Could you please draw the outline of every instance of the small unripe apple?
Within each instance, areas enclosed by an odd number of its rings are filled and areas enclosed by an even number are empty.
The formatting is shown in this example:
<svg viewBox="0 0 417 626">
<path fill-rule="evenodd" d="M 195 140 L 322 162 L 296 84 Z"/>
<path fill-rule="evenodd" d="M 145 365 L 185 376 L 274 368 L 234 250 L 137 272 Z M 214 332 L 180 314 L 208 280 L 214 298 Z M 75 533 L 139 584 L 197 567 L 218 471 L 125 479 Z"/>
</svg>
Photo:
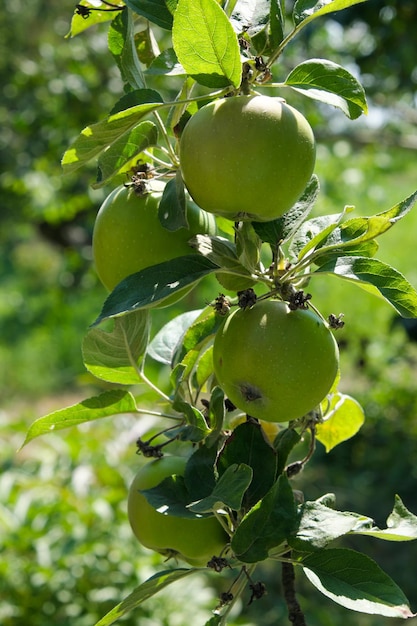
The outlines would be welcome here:
<svg viewBox="0 0 417 626">
<path fill-rule="evenodd" d="M 130 487 L 128 499 L 128 516 L 133 532 L 141 544 L 146 547 L 169 557 L 174 556 L 183 560 L 194 566 L 204 567 L 214 555 L 218 556 L 228 541 L 228 535 L 214 516 L 202 518 L 184 518 L 164 514 L 153 508 L 144 495 L 139 491 L 155 487 L 166 478 L 173 475 L 184 476 L 187 458 L 167 455 L 159 459 L 150 461 L 139 470 Z"/>
</svg>

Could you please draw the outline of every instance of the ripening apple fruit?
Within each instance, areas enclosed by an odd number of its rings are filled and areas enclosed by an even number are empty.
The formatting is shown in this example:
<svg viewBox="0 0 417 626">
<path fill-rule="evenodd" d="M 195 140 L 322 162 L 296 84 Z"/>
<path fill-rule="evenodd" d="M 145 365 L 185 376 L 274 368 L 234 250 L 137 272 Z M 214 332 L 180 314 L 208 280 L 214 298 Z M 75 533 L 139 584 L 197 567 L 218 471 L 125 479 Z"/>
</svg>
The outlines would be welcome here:
<svg viewBox="0 0 417 626">
<path fill-rule="evenodd" d="M 258 95 L 250 95 L 218 99 L 204 106 L 192 116 L 184 128 L 180 141 L 180 161 L 183 178 L 189 192 L 197 204 L 207 211 L 236 221 L 245 220 L 270 221 L 280 216 L 290 209 L 303 192 L 313 172 L 315 161 L 315 139 L 309 123 L 301 113 L 278 98 Z"/>
<path fill-rule="evenodd" d="M 269 299 L 258 302 L 251 308 L 236 310 L 226 318 L 225 323 L 216 334 L 213 353 L 214 369 L 218 382 L 234 405 L 246 413 L 261 420 L 279 422 L 300 418 L 318 406 L 330 390 L 338 372 L 339 362 L 338 346 L 327 324 L 310 309 L 291 310 L 285 302 Z"/>
<path fill-rule="evenodd" d="M 175 556 L 194 566 L 204 567 L 214 555 L 218 556 L 228 541 L 228 536 L 218 521 L 214 516 L 203 518 L 183 518 L 164 514 L 154 509 L 139 490 L 149 489 L 156 486 L 166 478 L 173 475 L 184 476 L 187 459 L 182 457 L 174 456 L 163 456 L 162 458 L 150 461 L 139 470 L 130 487 L 128 498 L 128 518 L 133 531 L 136 537 L 142 545 L 168 557 Z"/>
<path fill-rule="evenodd" d="M 187 204 L 188 229 L 182 228 L 172 232 L 162 226 L 158 217 L 158 207 L 163 192 L 152 192 L 141 195 L 137 195 L 132 187 L 118 186 L 104 201 L 100 208 L 94 225 L 92 245 L 94 262 L 99 279 L 110 292 L 124 278 L 143 269 L 177 257 L 193 253 L 193 249 L 187 243 L 195 235 L 200 233 L 214 235 L 216 231 L 215 217 L 201 210 L 191 200 Z M 186 287 L 163 301 L 164 305 L 171 304 L 181 298 L 189 291 L 191 287 Z"/>
</svg>

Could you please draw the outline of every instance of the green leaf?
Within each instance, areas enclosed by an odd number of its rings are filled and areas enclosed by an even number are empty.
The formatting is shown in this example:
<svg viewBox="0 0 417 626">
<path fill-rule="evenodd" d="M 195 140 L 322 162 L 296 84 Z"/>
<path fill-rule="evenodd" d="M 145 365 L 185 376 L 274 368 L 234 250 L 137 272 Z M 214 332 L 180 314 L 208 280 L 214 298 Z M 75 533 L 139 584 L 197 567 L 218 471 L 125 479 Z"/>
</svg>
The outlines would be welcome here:
<svg viewBox="0 0 417 626">
<path fill-rule="evenodd" d="M 355 119 L 368 111 L 364 89 L 356 78 L 344 68 L 330 61 L 322 59 L 311 59 L 300 64 L 293 69 L 286 79 L 285 84 L 309 97 L 341 109 L 345 115 L 351 119 Z"/>
<path fill-rule="evenodd" d="M 306 256 L 308 252 L 318 247 L 327 240 L 330 235 L 338 226 L 342 221 L 348 208 L 346 207 L 343 212 L 336 214 L 331 214 L 313 218 L 304 222 L 296 233 L 289 250 L 290 254 L 300 260 Z"/>
<path fill-rule="evenodd" d="M 174 475 L 168 477 L 163 480 L 156 486 L 148 489 L 140 490 L 151 506 L 156 509 L 159 513 L 176 517 L 187 518 L 191 519 L 208 517 L 201 512 L 193 512 L 188 506 L 190 503 L 190 498 L 183 476 Z"/>
<path fill-rule="evenodd" d="M 141 152 L 147 148 L 156 145 L 158 140 L 158 128 L 153 122 L 145 121 L 136 126 L 132 129 L 118 138 L 113 144 L 103 151 L 98 160 L 98 166 L 100 173 L 100 180 L 92 186 L 97 189 L 108 184 L 111 179 L 128 171 L 129 167 L 135 164 L 133 161 L 137 159 Z"/>
<path fill-rule="evenodd" d="M 251 507 L 266 494 L 274 482 L 276 474 L 277 456 L 275 451 L 266 440 L 258 423 L 251 420 L 237 426 L 225 442 L 219 457 L 217 466 L 220 477 L 231 465 L 244 463 L 253 469 L 253 479 L 245 495 L 243 506 L 247 510 Z"/>
<path fill-rule="evenodd" d="M 253 470 L 247 465 L 242 463 L 240 464 L 234 464 L 228 467 L 225 472 L 221 475 L 211 494 L 188 505 L 188 508 L 195 513 L 201 514 L 216 511 L 226 506 L 233 510 L 239 511 L 242 505 L 244 495 L 252 480 Z"/>
<path fill-rule="evenodd" d="M 211 447 L 217 440 L 222 431 L 225 415 L 224 392 L 219 386 L 215 386 L 212 391 L 211 394 L 208 411 L 208 422 L 212 429 L 212 431 L 206 439 L 206 446 Z"/>
<path fill-rule="evenodd" d="M 340 393 L 335 393 L 331 398 L 330 403 L 324 416 L 324 421 L 316 425 L 316 437 L 325 447 L 327 453 L 336 446 L 344 441 L 348 440 L 356 434 L 364 423 L 365 417 L 362 407 L 355 399 L 347 395 Z"/>
<path fill-rule="evenodd" d="M 309 214 L 315 202 L 319 192 L 319 182 L 317 176 L 313 175 L 301 197 L 295 205 L 286 213 L 281 217 L 268 222 L 251 222 L 254 228 L 261 240 L 268 243 L 273 246 L 284 243 L 290 239 L 296 232 Z"/>
<path fill-rule="evenodd" d="M 267 559 L 272 550 L 282 544 L 293 531 L 297 523 L 298 516 L 290 483 L 285 475 L 281 475 L 264 498 L 249 511 L 238 527 L 232 539 L 231 547 L 238 559 L 246 563 L 253 563 Z"/>
<path fill-rule="evenodd" d="M 246 278 L 252 275 L 240 261 L 237 254 L 236 245 L 224 237 L 216 236 L 202 235 L 198 234 L 191 239 L 190 243 L 201 255 L 210 260 L 221 268 L 221 270 L 229 273 L 238 275 Z"/>
<path fill-rule="evenodd" d="M 143 104 L 136 105 L 111 115 L 102 121 L 87 127 L 83 130 L 79 136 L 65 152 L 62 161 L 62 166 L 65 174 L 72 173 L 108 148 L 122 136 L 130 131 L 147 115 L 151 112 L 161 107 L 165 106 L 157 92 L 150 90 L 141 90 L 145 98 L 150 98 L 151 100 Z"/>
<path fill-rule="evenodd" d="M 173 18 L 172 14 L 169 8 L 170 2 L 163 0 L 125 0 L 125 4 L 136 13 L 162 28 L 166 30 L 171 30 L 172 26 Z"/>
<path fill-rule="evenodd" d="M 372 525 L 364 523 L 359 523 L 352 531 L 352 533 L 370 536 L 388 541 L 409 541 L 417 539 L 417 517 L 408 510 L 404 505 L 400 497 L 396 495 L 393 510 L 387 520 L 387 528 L 382 530 Z"/>
<path fill-rule="evenodd" d="M 88 371 L 99 379 L 114 383 L 130 385 L 141 381 L 138 373 L 139 365 L 146 349 L 149 337 L 150 323 L 149 312 L 140 310 L 124 317 L 115 319 L 113 331 L 109 332 L 96 328 L 90 329 L 84 339 L 82 348 L 84 363 Z"/>
<path fill-rule="evenodd" d="M 278 458 L 277 475 L 281 474 L 284 470 L 289 456 L 292 450 L 301 440 L 300 434 L 295 430 L 291 428 L 286 428 L 279 431 L 273 443 L 274 448 L 277 452 Z"/>
<path fill-rule="evenodd" d="M 201 347 L 205 345 L 207 341 L 213 337 L 217 330 L 223 322 L 223 318 L 215 313 L 213 307 L 208 307 L 188 328 L 181 339 L 178 343 L 172 360 L 172 364 L 182 361 L 189 351 L 195 350 L 199 353 Z"/>
<path fill-rule="evenodd" d="M 145 87 L 145 83 L 135 45 L 133 23 L 130 11 L 124 10 L 119 13 L 112 22 L 108 34 L 108 46 L 119 68 L 123 81 L 133 89 L 141 89 Z"/>
<path fill-rule="evenodd" d="M 169 585 L 194 573 L 196 569 L 192 569 L 178 568 L 180 569 L 169 570 L 157 573 L 140 585 L 121 602 L 117 605 L 98 622 L 94 626 L 109 626 L 128 613 L 137 607 L 145 601 Z"/>
<path fill-rule="evenodd" d="M 339 11 L 360 3 L 367 1 L 368 0 L 297 0 L 294 6 L 293 13 L 294 24 L 298 25 L 303 21 L 303 26 L 320 16 L 333 12 Z"/>
<path fill-rule="evenodd" d="M 147 75 L 166 76 L 185 75 L 186 73 L 183 67 L 178 61 L 176 54 L 173 48 L 168 48 L 161 53 L 150 65 L 146 72 Z"/>
<path fill-rule="evenodd" d="M 349 533 L 360 523 L 369 523 L 371 520 L 356 513 L 344 512 L 334 510 L 319 501 L 308 501 L 300 506 L 300 515 L 299 524 L 293 536 L 289 538 L 289 545 L 296 550 L 302 552 L 309 552 L 326 547 L 330 542 L 340 537 Z"/>
<path fill-rule="evenodd" d="M 269 45 L 273 51 L 282 41 L 284 37 L 285 21 L 285 17 L 283 11 L 281 7 L 281 0 L 271 0 L 270 23 L 270 28 Z"/>
<path fill-rule="evenodd" d="M 364 613 L 380 615 L 390 617 L 408 618 L 413 616 L 410 610 L 407 599 L 401 590 L 389 576 L 371 559 L 365 555 L 349 549 L 326 549 L 311 553 L 302 560 L 303 570 L 310 582 L 326 596 L 346 608 Z"/>
<path fill-rule="evenodd" d="M 129 276 L 119 283 L 106 299 L 101 312 L 93 325 L 96 325 L 106 319 L 123 315 L 142 308 L 149 308 L 159 304 L 174 293 L 185 287 L 193 285 L 209 274 L 217 270 L 218 266 L 202 256 L 195 254 L 191 254 L 173 259 L 142 270 Z"/>
<path fill-rule="evenodd" d="M 177 316 L 162 327 L 149 344 L 147 348 L 147 354 L 157 361 L 167 365 L 171 365 L 172 361 L 177 345 L 184 333 L 202 312 L 202 308 L 198 310 L 188 311 Z"/>
<path fill-rule="evenodd" d="M 105 417 L 124 413 L 137 412 L 135 400 L 131 393 L 118 389 L 104 392 L 100 395 L 89 398 L 69 407 L 55 411 L 36 420 L 28 429 L 25 440 L 22 447 L 37 437 L 48 433 L 53 432 Z"/>
<path fill-rule="evenodd" d="M 336 257 L 316 270 L 313 274 L 322 273 L 332 273 L 361 286 L 375 295 L 380 295 L 390 303 L 402 317 L 417 317 L 417 292 L 401 273 L 390 266 L 376 259 L 360 257 Z"/>
<path fill-rule="evenodd" d="M 173 232 L 181 228 L 188 228 L 188 224 L 186 206 L 186 201 L 183 181 L 179 170 L 175 177 L 167 182 L 164 188 L 163 194 L 158 209 L 158 215 L 161 225 L 166 229 Z"/>
<path fill-rule="evenodd" d="M 119 11 L 105 11 L 107 10 L 99 11 L 95 10 L 91 11 L 88 17 L 84 18 L 75 9 L 71 22 L 70 31 L 65 37 L 73 37 L 83 32 L 92 26 L 112 20 L 118 15 Z M 83 1 L 83 6 L 93 8 L 98 8 L 95 4 Z M 124 10 L 124 5 L 120 4 L 120 8 Z M 117 4 L 116 2 L 112 2 L 112 4 Z"/>
<path fill-rule="evenodd" d="M 198 447 L 189 458 L 187 462 L 184 474 L 185 483 L 190 496 L 190 501 L 192 502 L 200 498 L 208 496 L 215 487 L 216 483 L 215 471 L 214 468 L 217 456 L 217 450 L 214 446 L 210 447 L 206 443 Z"/>
<path fill-rule="evenodd" d="M 173 41 L 173 46 L 179 61 L 187 73 L 200 83 L 209 87 L 220 88 L 230 85 L 239 87 L 241 80 L 241 67 L 240 52 L 237 37 L 230 22 L 216 0 L 179 0 L 175 13 L 172 33 Z"/>
</svg>

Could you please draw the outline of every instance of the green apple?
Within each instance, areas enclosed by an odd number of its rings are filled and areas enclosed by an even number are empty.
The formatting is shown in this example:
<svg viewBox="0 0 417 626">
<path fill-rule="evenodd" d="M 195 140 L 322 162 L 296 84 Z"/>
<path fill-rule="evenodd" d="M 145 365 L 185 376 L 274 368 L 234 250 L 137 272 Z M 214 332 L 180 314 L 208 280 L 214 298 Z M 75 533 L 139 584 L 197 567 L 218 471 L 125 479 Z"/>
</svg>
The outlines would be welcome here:
<svg viewBox="0 0 417 626">
<path fill-rule="evenodd" d="M 219 384 L 235 406 L 246 413 L 261 420 L 279 422 L 300 418 L 318 406 L 330 390 L 337 375 L 339 366 L 338 346 L 327 324 L 317 315 L 309 309 L 291 310 L 285 302 L 268 299 L 258 302 L 251 308 L 236 310 L 226 318 L 225 322 L 216 334 L 213 353 L 214 369 Z"/>
<path fill-rule="evenodd" d="M 163 514 L 152 507 L 140 490 L 149 489 L 156 486 L 166 478 L 173 475 L 184 476 L 187 458 L 167 455 L 159 459 L 150 461 L 139 470 L 130 487 L 128 498 L 128 516 L 133 532 L 141 544 L 146 547 L 169 557 L 174 556 L 183 560 L 194 566 L 205 566 L 214 555 L 218 556 L 228 541 L 228 536 L 215 516 L 200 518 L 184 518 Z"/>
<path fill-rule="evenodd" d="M 315 163 L 315 141 L 312 129 L 302 114 L 279 98 L 255 95 L 218 99 L 202 107 L 186 124 L 180 139 L 180 161 L 183 178 L 189 192 L 197 204 L 207 211 L 236 221 L 245 220 L 270 221 L 288 211 L 301 195 L 312 175 Z"/>
<path fill-rule="evenodd" d="M 163 192 L 153 192 L 137 195 L 132 187 L 118 186 L 104 201 L 99 211 L 94 225 L 92 245 L 95 268 L 102 283 L 110 292 L 124 278 L 145 268 L 194 252 L 188 242 L 195 234 L 216 234 L 215 217 L 202 211 L 191 200 L 187 204 L 187 216 L 189 227 L 170 232 L 162 226 L 158 217 L 158 207 Z M 191 288 L 185 287 L 163 302 L 164 305 L 171 304 L 185 295 Z"/>
</svg>

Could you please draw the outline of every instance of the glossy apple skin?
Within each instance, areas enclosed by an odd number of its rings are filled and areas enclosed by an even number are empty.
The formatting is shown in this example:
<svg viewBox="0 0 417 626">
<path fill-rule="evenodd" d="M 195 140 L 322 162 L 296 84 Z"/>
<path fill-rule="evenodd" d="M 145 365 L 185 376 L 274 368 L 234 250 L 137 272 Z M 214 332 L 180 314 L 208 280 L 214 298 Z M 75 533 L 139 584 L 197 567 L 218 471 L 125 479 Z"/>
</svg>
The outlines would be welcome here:
<svg viewBox="0 0 417 626">
<path fill-rule="evenodd" d="M 193 115 L 184 128 L 180 141 L 180 159 L 182 174 L 189 192 L 197 204 L 207 211 L 236 221 L 243 220 L 269 221 L 281 216 L 292 207 L 304 190 L 312 175 L 315 163 L 315 141 L 312 129 L 303 115 L 280 99 L 266 96 L 250 95 L 219 99 L 206 105 Z"/>
<path fill-rule="evenodd" d="M 198 233 L 215 235 L 216 231 L 215 217 L 199 209 L 193 202 L 189 202 L 187 207 L 188 229 L 182 228 L 173 232 L 169 231 L 162 226 L 158 217 L 158 208 L 162 193 L 154 192 L 138 196 L 132 187 L 118 186 L 105 200 L 100 208 L 94 225 L 92 245 L 94 262 L 97 273 L 104 286 L 110 291 L 124 278 L 147 267 L 181 256 L 193 253 L 193 249 L 188 244 L 189 240 Z M 191 289 L 187 287 L 169 297 L 169 305 L 183 296 Z"/>
<path fill-rule="evenodd" d="M 213 355 L 214 369 L 218 382 L 234 405 L 244 412 L 258 419 L 273 422 L 282 422 L 300 418 L 317 407 L 330 390 L 338 373 L 339 363 L 338 346 L 327 324 L 312 311 L 300 309 L 292 311 L 285 302 L 269 299 L 256 303 L 252 308 L 236 310 L 227 318 L 215 337 Z"/>
<path fill-rule="evenodd" d="M 128 518 L 133 531 L 139 542 L 146 547 L 169 557 L 174 556 L 185 561 L 194 566 L 204 567 L 213 556 L 219 554 L 228 541 L 228 536 L 216 518 L 212 517 L 196 519 L 177 517 L 163 514 L 154 509 L 139 490 L 149 489 L 158 485 L 164 479 L 172 475 L 183 476 L 187 459 L 182 457 L 165 455 L 160 459 L 150 461 L 139 470 L 130 487 L 128 498 Z"/>
</svg>

